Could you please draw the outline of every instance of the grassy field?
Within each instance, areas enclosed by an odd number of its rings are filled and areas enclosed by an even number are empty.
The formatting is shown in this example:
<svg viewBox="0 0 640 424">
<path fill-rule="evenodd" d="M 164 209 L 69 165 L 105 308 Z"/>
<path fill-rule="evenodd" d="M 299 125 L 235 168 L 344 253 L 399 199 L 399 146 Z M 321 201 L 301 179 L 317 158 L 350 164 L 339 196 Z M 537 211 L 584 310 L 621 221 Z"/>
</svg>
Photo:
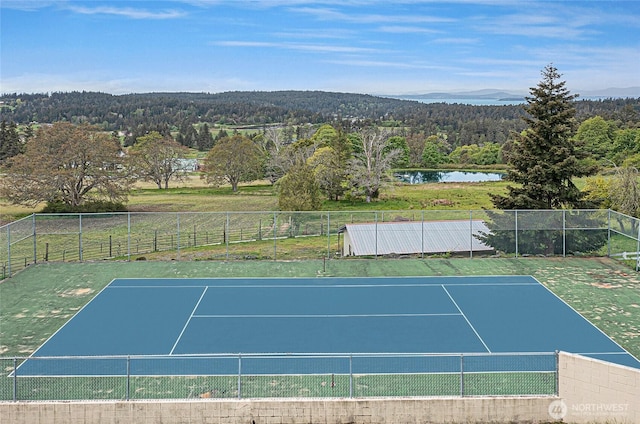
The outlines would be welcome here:
<svg viewBox="0 0 640 424">
<path fill-rule="evenodd" d="M 191 175 L 183 181 L 172 182 L 168 190 L 159 190 L 151 183 L 138 183 L 130 193 L 127 204 L 128 209 L 133 212 L 177 212 L 270 211 L 277 210 L 277 194 L 274 186 L 263 180 L 241 186 L 235 194 L 228 185 L 217 188 L 209 187 L 196 175 Z M 382 192 L 379 199 L 369 204 L 345 200 L 337 201 L 324 200 L 322 209 L 331 211 L 348 210 L 397 210 L 408 209 L 419 210 L 456 209 L 460 210 L 492 208 L 489 194 L 500 194 L 506 192 L 506 182 L 483 182 L 481 183 L 446 183 L 415 185 L 395 184 Z M 32 208 L 10 204 L 0 198 L 0 223 L 5 223 L 20 217 L 42 210 L 44 203 Z"/>
</svg>

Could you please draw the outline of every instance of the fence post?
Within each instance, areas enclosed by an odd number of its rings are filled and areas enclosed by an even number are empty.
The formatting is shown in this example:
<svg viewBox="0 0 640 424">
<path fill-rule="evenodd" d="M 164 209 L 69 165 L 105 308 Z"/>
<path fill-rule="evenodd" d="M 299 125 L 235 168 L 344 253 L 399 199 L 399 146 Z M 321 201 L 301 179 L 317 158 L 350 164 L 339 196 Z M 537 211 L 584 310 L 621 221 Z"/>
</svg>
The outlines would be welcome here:
<svg viewBox="0 0 640 424">
<path fill-rule="evenodd" d="M 36 220 L 36 215 L 32 213 L 32 226 L 33 246 L 33 252 L 34 264 L 37 263 L 37 249 Z"/>
<path fill-rule="evenodd" d="M 563 258 L 566 257 L 566 210 L 564 210 L 562 211 L 562 215 L 563 221 L 562 219 L 563 227 Z"/>
<path fill-rule="evenodd" d="M 349 397 L 352 398 L 353 398 L 354 394 L 353 393 L 353 376 L 352 363 L 352 359 L 353 355 L 350 355 L 349 358 Z"/>
<path fill-rule="evenodd" d="M 127 212 L 127 258 L 129 262 L 131 259 L 131 212 Z"/>
<path fill-rule="evenodd" d="M 7 225 L 7 265 L 8 271 L 7 273 L 8 277 L 12 277 L 11 270 L 11 234 L 10 229 L 11 227 L 11 223 Z"/>
<path fill-rule="evenodd" d="M 13 401 L 16 402 L 17 400 L 17 357 L 14 357 L 13 360 Z"/>
<path fill-rule="evenodd" d="M 230 233 L 229 235 L 230 229 L 230 223 L 229 212 L 226 213 L 225 230 L 225 234 L 226 254 L 226 260 L 229 260 L 229 245 Z"/>
<path fill-rule="evenodd" d="M 376 210 L 375 215 L 375 257 L 377 260 L 378 256 L 378 214 Z"/>
<path fill-rule="evenodd" d="M 242 366 L 242 357 L 240 353 L 238 355 L 238 381 L 237 385 L 238 395 L 238 399 L 242 398 L 241 386 Z"/>
<path fill-rule="evenodd" d="M 557 397 L 559 394 L 559 352 L 557 349 L 555 352 L 555 393 L 554 393 Z"/>
<path fill-rule="evenodd" d="M 274 211 L 273 223 L 274 233 L 274 238 L 273 236 L 274 242 L 274 256 L 273 254 L 274 261 L 276 260 L 277 250 L 277 213 L 278 212 Z"/>
<path fill-rule="evenodd" d="M 177 231 L 176 238 L 177 244 L 176 242 L 177 252 L 177 258 L 179 261 L 180 257 L 180 214 L 178 211 L 176 214 L 176 227 Z"/>
<path fill-rule="evenodd" d="M 518 250 L 518 212 L 516 209 L 514 213 L 514 217 L 515 239 L 515 256 L 517 259 L 519 251 Z"/>
<path fill-rule="evenodd" d="M 473 258 L 473 211 L 471 210 L 469 211 L 470 229 L 470 258 Z"/>
<path fill-rule="evenodd" d="M 331 235 L 330 230 L 330 214 L 328 211 L 327 216 L 327 258 L 331 259 L 331 253 L 330 242 L 331 244 L 330 235 Z"/>
<path fill-rule="evenodd" d="M 424 259 L 424 249 L 425 251 L 424 244 L 424 219 L 424 210 L 425 209 L 421 210 L 421 259 Z"/>
<path fill-rule="evenodd" d="M 125 400 L 128 401 L 130 400 L 130 357 L 131 356 L 127 355 L 126 362 L 126 395 Z"/>
<path fill-rule="evenodd" d="M 78 237 L 79 235 L 78 245 L 78 249 L 79 261 L 82 262 L 83 260 L 83 251 L 82 224 L 82 216 L 81 212 L 78 216 L 79 220 L 79 232 Z"/>
<path fill-rule="evenodd" d="M 607 224 L 608 228 L 607 229 L 608 231 L 607 236 L 608 234 L 607 241 L 607 257 L 611 258 L 611 209 L 608 209 Z"/>
<path fill-rule="evenodd" d="M 636 250 L 636 266 L 635 268 L 636 272 L 639 270 L 640 266 L 640 225 L 638 225 L 637 241 Z M 631 219 L 636 219 L 632 217 L 631 217 Z"/>
<path fill-rule="evenodd" d="M 464 354 L 460 354 L 460 397 L 464 397 L 465 393 L 464 382 Z"/>
</svg>

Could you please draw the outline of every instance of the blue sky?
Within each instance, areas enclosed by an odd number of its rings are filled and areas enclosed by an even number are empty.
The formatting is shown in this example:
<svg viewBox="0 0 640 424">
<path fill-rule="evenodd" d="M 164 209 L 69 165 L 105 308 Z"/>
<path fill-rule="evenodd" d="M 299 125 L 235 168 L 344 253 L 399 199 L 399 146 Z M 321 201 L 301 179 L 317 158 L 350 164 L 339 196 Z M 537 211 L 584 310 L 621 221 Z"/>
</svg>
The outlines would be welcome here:
<svg viewBox="0 0 640 424">
<path fill-rule="evenodd" d="M 514 1 L 464 0 L 443 2 L 423 0 L 388 1 L 362 0 L 249 0 L 115 1 L 85 0 L 0 0 L 0 92 L 102 91 L 114 94 L 157 91 L 219 92 L 237 90 L 319 90 L 377 94 L 403 94 L 495 88 L 525 93 L 540 80 L 540 71 L 551 62 L 558 68 L 572 93 L 610 88 L 640 86 L 640 1 Z"/>
</svg>

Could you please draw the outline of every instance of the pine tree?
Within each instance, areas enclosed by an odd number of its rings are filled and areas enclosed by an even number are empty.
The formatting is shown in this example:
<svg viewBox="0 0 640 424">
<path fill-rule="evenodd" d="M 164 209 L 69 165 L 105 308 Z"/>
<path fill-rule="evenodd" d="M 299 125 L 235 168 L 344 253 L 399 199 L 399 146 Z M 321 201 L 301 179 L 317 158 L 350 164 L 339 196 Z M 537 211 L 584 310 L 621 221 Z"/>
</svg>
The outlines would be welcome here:
<svg viewBox="0 0 640 424">
<path fill-rule="evenodd" d="M 527 97 L 526 111 L 528 116 L 524 118 L 528 128 L 511 140 L 506 159 L 510 166 L 506 179 L 519 185 L 507 187 L 508 196 L 492 195 L 492 201 L 496 208 L 506 210 L 520 210 L 521 213 L 490 211 L 488 225 L 490 232 L 479 237 L 483 241 L 497 250 L 510 253 L 551 255 L 593 251 L 598 249 L 606 242 L 606 231 L 565 231 L 565 219 L 580 223 L 581 228 L 598 228 L 589 214 L 571 209 L 594 206 L 584 199 L 584 194 L 573 184 L 573 178 L 594 174 L 597 169 L 585 165 L 586 151 L 572 138 L 577 126 L 573 101 L 577 96 L 569 93 L 556 68 L 552 65 L 547 65 L 542 72 L 542 79 L 537 86 L 530 89 L 531 97 Z M 531 211 L 537 210 L 566 209 L 552 212 Z"/>
<path fill-rule="evenodd" d="M 211 134 L 210 129 L 207 123 L 203 123 L 200 128 L 197 134 L 197 142 L 198 150 L 203 151 L 209 151 L 214 145 L 214 139 Z"/>
<path fill-rule="evenodd" d="M 23 144 L 22 144 L 18 133 L 17 126 L 13 121 L 8 123 L 4 119 L 0 124 L 0 163 L 1 163 L 10 158 L 17 155 L 23 151 Z"/>
<path fill-rule="evenodd" d="M 587 153 L 572 138 L 577 126 L 573 101 L 577 96 L 569 93 L 565 86 L 566 82 L 559 80 L 561 76 L 553 65 L 547 65 L 542 72 L 542 79 L 537 86 L 530 89 L 531 97 L 526 98 L 528 105 L 524 108 L 529 116 L 524 118 L 528 128 L 510 141 L 513 145 L 507 158 L 510 168 L 505 179 L 520 185 L 516 187 L 508 186 L 508 196 L 492 195 L 492 202 L 498 209 L 547 209 L 577 207 L 584 207 L 582 200 L 583 195 L 573 182 L 573 178 L 595 174 L 595 168 L 585 167 L 582 161 Z"/>
</svg>

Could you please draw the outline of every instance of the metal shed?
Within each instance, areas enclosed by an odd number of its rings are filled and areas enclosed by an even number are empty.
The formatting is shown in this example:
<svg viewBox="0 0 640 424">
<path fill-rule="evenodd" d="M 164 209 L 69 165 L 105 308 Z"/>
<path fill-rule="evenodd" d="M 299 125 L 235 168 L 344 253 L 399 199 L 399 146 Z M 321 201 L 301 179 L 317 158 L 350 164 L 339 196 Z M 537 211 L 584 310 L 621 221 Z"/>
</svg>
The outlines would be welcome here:
<svg viewBox="0 0 640 424">
<path fill-rule="evenodd" d="M 494 249 L 475 238 L 480 232 L 488 233 L 489 229 L 482 220 L 451 220 L 452 221 L 406 222 L 394 222 L 355 224 L 346 224 L 343 229 L 344 239 L 342 254 L 346 256 L 405 254 L 427 253 L 478 252 L 488 252 Z"/>
</svg>

